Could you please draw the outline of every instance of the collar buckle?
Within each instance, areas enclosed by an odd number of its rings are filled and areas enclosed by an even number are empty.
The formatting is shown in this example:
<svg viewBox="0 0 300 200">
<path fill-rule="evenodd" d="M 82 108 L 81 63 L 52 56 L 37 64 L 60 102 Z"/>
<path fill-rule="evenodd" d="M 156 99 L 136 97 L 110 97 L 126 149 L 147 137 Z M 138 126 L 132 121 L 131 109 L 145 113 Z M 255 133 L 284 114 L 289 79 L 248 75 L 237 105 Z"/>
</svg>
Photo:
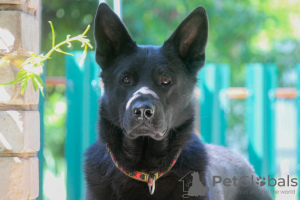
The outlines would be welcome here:
<svg viewBox="0 0 300 200">
<path fill-rule="evenodd" d="M 155 180 L 156 182 L 155 176 L 149 176 L 148 181 L 149 192 L 152 196 L 154 194 L 155 188 Z"/>
</svg>

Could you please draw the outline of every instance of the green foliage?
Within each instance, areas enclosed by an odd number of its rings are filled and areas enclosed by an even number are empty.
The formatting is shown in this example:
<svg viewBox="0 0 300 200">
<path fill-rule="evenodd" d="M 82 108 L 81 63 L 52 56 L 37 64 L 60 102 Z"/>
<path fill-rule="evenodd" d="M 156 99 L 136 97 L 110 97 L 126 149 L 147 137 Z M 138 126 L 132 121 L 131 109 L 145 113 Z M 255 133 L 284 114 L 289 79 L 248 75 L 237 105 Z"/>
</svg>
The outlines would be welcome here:
<svg viewBox="0 0 300 200">
<path fill-rule="evenodd" d="M 91 49 L 93 49 L 92 45 L 90 44 L 90 40 L 88 39 L 86 39 L 86 34 L 88 31 L 90 27 L 90 24 L 83 33 L 83 34 L 70 38 L 70 35 L 67 35 L 67 38 L 62 42 L 56 45 L 55 44 L 55 34 L 52 22 L 49 21 L 51 27 L 52 33 L 52 49 L 45 55 L 46 59 L 49 59 L 51 55 L 54 51 L 56 51 L 63 54 L 72 55 L 72 54 L 66 52 L 60 49 L 60 47 L 66 44 L 68 44 L 68 48 L 71 48 L 72 46 L 71 42 L 77 41 L 81 42 L 81 47 L 85 48 L 84 49 L 82 57 L 80 62 L 80 66 L 82 65 L 86 57 L 88 47 Z"/>
<path fill-rule="evenodd" d="M 49 170 L 54 174 L 59 175 L 61 171 L 65 171 L 64 148 L 65 138 L 66 126 L 65 128 L 66 116 L 66 106 L 65 87 L 61 85 L 57 85 L 59 86 L 53 87 L 47 86 L 45 98 L 45 104 L 44 108 L 45 116 L 44 120 L 45 126 L 44 148 L 45 162 L 45 167 Z"/>
<path fill-rule="evenodd" d="M 47 59 L 42 55 L 36 56 L 36 55 L 32 53 L 30 58 L 29 58 L 19 66 L 23 68 L 17 72 L 16 78 L 12 81 L 7 83 L 0 83 L 0 85 L 6 85 L 15 84 L 19 82 L 21 82 L 21 86 L 22 90 L 21 91 L 21 95 L 23 95 L 27 86 L 29 81 L 32 80 L 32 83 L 35 91 L 39 90 L 40 88 L 42 95 L 43 93 L 43 82 L 41 78 L 40 79 L 40 75 L 42 72 L 41 70 L 43 65 L 43 61 Z"/>
<path fill-rule="evenodd" d="M 97 6 L 99 2 L 98 0 L 63 0 L 43 0 L 42 3 L 42 30 L 41 51 L 48 51 L 48 49 L 51 49 L 52 35 L 51 27 L 47 26 L 47 22 L 51 20 L 55 24 L 56 30 L 59 30 L 59 34 L 54 35 L 57 41 L 62 41 L 65 39 L 65 35 L 69 34 L 72 35 L 77 35 L 79 30 L 84 30 L 88 24 L 91 24 L 91 28 L 93 29 L 93 18 L 95 14 Z M 51 59 L 47 61 L 46 76 L 63 76 L 65 73 L 65 55 L 61 54 L 53 54 Z M 65 51 L 76 50 L 81 50 L 80 44 L 75 43 L 69 48 L 66 46 L 60 48 Z M 89 38 L 93 38 L 93 33 L 94 32 L 90 31 L 85 35 Z M 91 43 L 93 46 L 93 39 Z"/>
<path fill-rule="evenodd" d="M 300 44 L 299 38 L 300 30 L 299 26 L 300 20 L 299 10 L 300 6 L 300 1 L 269 0 L 261 1 L 256 0 L 234 1 L 225 1 L 217 0 L 211 1 L 197 0 L 193 1 L 185 0 L 175 0 L 171 2 L 166 0 L 156 0 L 150 1 L 137 0 L 133 1 L 122 1 L 122 12 L 123 20 L 135 40 L 140 44 L 144 44 L 161 45 L 171 34 L 185 16 L 198 6 L 203 5 L 207 11 L 210 23 L 210 27 L 209 40 L 206 53 L 207 57 L 207 62 L 220 63 L 228 63 L 232 68 L 232 75 L 231 86 L 243 86 L 244 80 L 244 67 L 246 63 L 255 62 L 266 63 L 270 62 L 278 64 L 280 74 L 292 69 L 299 60 Z M 43 2 L 43 20 L 52 20 L 59 26 L 59 30 L 63 33 L 73 33 L 76 29 L 84 27 L 87 22 L 91 23 L 95 15 L 97 6 L 99 1 L 92 0 L 88 1 L 79 0 L 75 1 L 47 0 Z M 64 75 L 64 56 L 60 55 L 55 55 L 54 59 L 49 61 L 47 75 Z M 49 48 L 49 41 L 51 38 L 51 31 L 47 26 L 43 26 L 43 31 L 42 50 Z M 284 81 L 280 79 L 279 86 L 288 86 Z M 113 0 L 107 0 L 108 4 L 113 8 Z M 74 46 L 71 50 L 77 50 L 79 46 Z M 61 40 L 62 33 L 56 37 Z M 91 31 L 89 37 L 93 37 Z"/>
<path fill-rule="evenodd" d="M 147 1 L 137 0 L 133 2 L 123 2 L 123 19 L 133 37 L 140 44 L 148 44 L 161 45 L 167 37 L 168 38 L 184 17 L 196 7 L 202 5 L 206 8 L 210 22 L 209 39 L 206 52 L 207 58 L 207 62 L 220 63 L 228 63 L 232 68 L 232 75 L 231 86 L 243 86 L 244 80 L 244 67 L 246 63 L 255 62 L 266 63 L 271 62 L 277 64 L 281 73 L 288 70 L 292 69 L 299 60 L 300 44 L 299 38 L 300 30 L 297 26 L 297 21 L 299 28 L 300 16 L 299 12 L 300 5 L 300 1 L 277 1 L 275 4 L 272 0 L 262 1 L 249 0 L 243 1 L 182 1 L 176 0 L 171 3 L 168 1 Z M 284 84 L 280 79 L 280 85 L 284 86 Z"/>
<path fill-rule="evenodd" d="M 22 91 L 21 89 L 21 95 L 23 95 L 30 79 L 36 92 L 39 88 L 43 96 L 43 82 L 40 76 L 42 72 L 42 68 L 46 60 L 50 59 L 50 57 L 55 51 L 63 54 L 72 55 L 72 54 L 66 52 L 61 50 L 60 47 L 67 44 L 69 48 L 72 47 L 72 42 L 77 41 L 81 42 L 81 45 L 84 49 L 83 54 L 81 60 L 79 64 L 82 65 L 86 57 L 88 48 L 93 49 L 89 39 L 86 39 L 86 34 L 90 27 L 89 25 L 83 33 L 83 34 L 70 38 L 70 35 L 67 35 L 67 38 L 62 42 L 56 45 L 55 42 L 55 33 L 54 28 L 51 21 L 49 21 L 51 27 L 52 33 L 52 47 L 50 51 L 45 55 L 42 54 L 38 55 L 31 53 L 29 58 L 24 61 L 26 62 L 21 63 L 21 68 L 16 76 L 15 80 L 11 81 L 12 82 L 4 83 L 0 84 L 0 85 L 4 85 L 15 84 L 21 82 Z M 7 61 L 8 59 L 4 56 L 3 60 Z M 4 63 L 4 61 L 0 62 L 0 63 Z"/>
</svg>

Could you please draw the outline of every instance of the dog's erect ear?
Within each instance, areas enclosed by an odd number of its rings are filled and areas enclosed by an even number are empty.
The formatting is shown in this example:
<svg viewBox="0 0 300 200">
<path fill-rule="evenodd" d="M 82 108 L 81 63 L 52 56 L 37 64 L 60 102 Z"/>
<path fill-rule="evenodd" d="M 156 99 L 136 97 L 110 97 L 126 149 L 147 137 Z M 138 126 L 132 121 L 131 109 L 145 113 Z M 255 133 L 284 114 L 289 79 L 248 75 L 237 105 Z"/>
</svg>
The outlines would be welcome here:
<svg viewBox="0 0 300 200">
<path fill-rule="evenodd" d="M 98 8 L 95 19 L 95 28 L 94 33 L 96 41 L 96 60 L 101 67 L 103 68 L 115 59 L 122 53 L 126 50 L 131 51 L 136 47 L 136 43 L 132 39 L 124 25 L 116 14 L 112 10 L 107 4 L 101 3 Z"/>
<path fill-rule="evenodd" d="M 191 71 L 196 72 L 204 65 L 205 61 L 205 48 L 207 43 L 208 37 L 208 20 L 206 12 L 203 7 L 197 7 L 192 13 L 187 16 L 170 37 L 164 44 L 163 47 L 167 52 L 169 48 L 173 48 L 176 52 L 187 64 Z"/>
</svg>

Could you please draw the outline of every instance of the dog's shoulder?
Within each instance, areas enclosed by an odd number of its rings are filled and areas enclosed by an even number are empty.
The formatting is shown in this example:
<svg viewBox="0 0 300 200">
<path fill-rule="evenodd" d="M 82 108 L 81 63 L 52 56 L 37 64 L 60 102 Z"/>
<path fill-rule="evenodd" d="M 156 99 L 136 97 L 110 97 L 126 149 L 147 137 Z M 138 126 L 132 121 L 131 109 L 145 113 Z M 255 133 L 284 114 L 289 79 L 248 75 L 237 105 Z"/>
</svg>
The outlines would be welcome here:
<svg viewBox="0 0 300 200">
<path fill-rule="evenodd" d="M 242 177 L 247 177 L 256 176 L 253 166 L 244 158 L 236 154 L 227 148 L 222 146 L 215 145 L 209 144 L 204 144 L 205 148 L 208 158 L 208 162 L 207 166 L 206 173 L 207 184 L 209 188 L 213 188 L 215 189 L 210 191 L 210 198 L 215 199 L 244 199 L 271 200 L 272 198 L 267 191 L 265 187 L 261 187 L 256 184 L 245 187 L 237 186 L 232 186 L 233 182 L 230 187 L 220 183 L 215 185 L 213 183 L 214 177 L 218 177 L 219 180 L 233 180 L 234 177 L 239 180 Z M 256 193 L 248 194 L 247 195 L 247 191 L 256 191 Z M 220 192 L 213 192 L 218 191 Z"/>
<path fill-rule="evenodd" d="M 226 147 L 210 144 L 204 144 L 205 148 L 208 158 L 208 167 L 215 171 L 216 171 L 221 174 L 227 174 L 228 172 L 230 175 L 233 170 L 235 174 L 250 174 L 254 173 L 254 170 L 252 165 L 245 159 L 242 156 L 238 155 L 227 148 Z"/>
<path fill-rule="evenodd" d="M 86 158 L 85 163 L 85 170 L 87 178 L 94 179 L 95 177 L 99 178 L 101 177 L 102 178 L 106 176 L 109 176 L 111 172 L 113 171 L 109 169 L 113 169 L 113 164 L 111 160 L 110 156 L 106 148 L 106 145 L 98 140 L 93 144 L 93 145 L 88 148 L 86 154 L 85 153 Z"/>
<path fill-rule="evenodd" d="M 199 139 L 197 136 L 193 136 L 190 141 L 186 144 L 182 150 L 178 160 L 178 165 L 180 165 L 181 169 L 181 170 L 186 171 L 186 170 L 191 171 L 197 171 L 201 173 L 205 174 L 207 164 L 208 160 L 208 156 L 206 151 L 205 146 Z"/>
<path fill-rule="evenodd" d="M 110 156 L 106 148 L 106 145 L 98 140 L 92 145 L 88 148 L 85 154 L 86 159 L 85 160 L 85 177 L 87 181 L 87 188 L 86 199 L 111 199 L 112 193 L 112 189 L 110 185 L 110 179 L 115 172 Z"/>
</svg>

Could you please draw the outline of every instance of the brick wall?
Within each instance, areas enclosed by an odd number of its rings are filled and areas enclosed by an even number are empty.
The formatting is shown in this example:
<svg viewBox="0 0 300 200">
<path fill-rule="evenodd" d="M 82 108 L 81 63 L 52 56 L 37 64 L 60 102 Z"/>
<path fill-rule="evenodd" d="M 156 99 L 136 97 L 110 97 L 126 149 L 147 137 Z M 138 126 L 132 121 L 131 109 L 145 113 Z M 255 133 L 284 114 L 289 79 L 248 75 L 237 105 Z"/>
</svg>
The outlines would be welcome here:
<svg viewBox="0 0 300 200">
<path fill-rule="evenodd" d="M 0 86 L 0 200 L 21 200 L 34 199 L 38 197 L 38 182 L 39 178 L 38 171 L 38 161 L 36 154 L 40 147 L 40 118 L 38 109 L 39 93 L 34 91 L 31 82 L 23 95 L 21 95 L 21 84 L 4 86 Z M 40 34 L 39 23 L 37 15 L 37 9 L 39 5 L 39 0 L 0 0 L 0 58 L 7 54 L 16 53 L 23 56 L 25 52 L 30 52 L 39 53 L 40 42 L 39 39 Z M 0 66 L 0 83 L 12 81 L 15 77 L 19 69 L 9 61 L 7 64 Z"/>
</svg>

